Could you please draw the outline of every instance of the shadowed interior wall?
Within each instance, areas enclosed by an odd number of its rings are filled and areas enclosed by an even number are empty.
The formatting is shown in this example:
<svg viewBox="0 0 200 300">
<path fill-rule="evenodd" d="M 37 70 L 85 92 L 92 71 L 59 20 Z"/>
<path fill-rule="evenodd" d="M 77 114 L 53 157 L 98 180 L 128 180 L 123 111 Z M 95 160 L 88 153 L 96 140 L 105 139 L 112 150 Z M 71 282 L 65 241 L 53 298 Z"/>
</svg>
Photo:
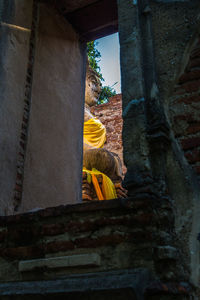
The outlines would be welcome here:
<svg viewBox="0 0 200 300">
<path fill-rule="evenodd" d="M 26 76 L 28 60 L 29 47 L 30 31 L 32 20 L 32 1 L 23 0 L 17 1 L 5 0 L 0 2 L 0 19 L 1 23 L 0 30 L 0 63 L 1 65 L 0 72 L 0 139 L 1 143 L 0 148 L 0 213 L 1 215 L 13 213 L 13 197 L 16 180 L 17 165 L 19 148 L 19 142 L 21 131 L 21 127 L 23 112 L 25 89 Z"/>
<path fill-rule="evenodd" d="M 21 211 L 26 211 L 39 207 L 43 208 L 45 207 L 71 203 L 78 203 L 81 199 L 81 187 L 80 183 L 81 179 L 82 147 L 82 127 L 84 99 L 85 52 L 84 46 L 80 44 L 78 35 L 75 32 L 70 24 L 59 15 L 52 7 L 41 4 L 36 49 L 32 95 L 32 104 L 29 133 L 25 166 L 23 198 L 22 200 Z"/>
</svg>

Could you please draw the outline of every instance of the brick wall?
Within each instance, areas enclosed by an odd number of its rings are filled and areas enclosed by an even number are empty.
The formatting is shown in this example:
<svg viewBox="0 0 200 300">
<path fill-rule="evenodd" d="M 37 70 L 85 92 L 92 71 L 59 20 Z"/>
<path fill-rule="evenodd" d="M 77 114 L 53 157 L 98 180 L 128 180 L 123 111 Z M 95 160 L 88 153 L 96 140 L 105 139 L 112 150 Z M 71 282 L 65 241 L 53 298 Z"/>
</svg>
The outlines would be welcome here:
<svg viewBox="0 0 200 300">
<path fill-rule="evenodd" d="M 185 157 L 199 177 L 200 179 L 200 38 L 194 42 L 189 52 L 185 67 L 178 79 L 175 89 L 172 104 L 170 108 L 174 133 L 180 144 L 184 152 Z"/>
<path fill-rule="evenodd" d="M 104 148 L 110 151 L 114 152 L 118 154 L 122 162 L 123 163 L 123 155 L 122 134 L 123 121 L 122 116 L 122 94 L 118 94 L 110 98 L 108 103 L 102 104 L 91 108 L 91 112 L 105 125 L 107 132 L 107 140 L 105 145 Z M 123 164 L 123 173 L 127 172 L 126 171 L 126 168 Z"/>
<path fill-rule="evenodd" d="M 128 268 L 135 268 L 146 267 L 154 273 L 158 274 L 162 280 L 174 280 L 177 276 L 181 277 L 177 268 L 178 250 L 173 247 L 171 231 L 173 230 L 173 214 L 171 204 L 167 198 L 163 199 L 156 199 L 154 195 L 145 195 L 142 197 L 131 199 L 104 201 L 97 201 L 75 205 L 62 206 L 54 208 L 49 208 L 35 212 L 7 217 L 0 217 L 0 281 L 36 280 L 60 277 L 67 274 L 95 272 L 113 270 Z M 46 269 L 37 263 L 48 263 L 48 259 L 68 258 L 74 256 L 74 266 L 69 266 L 47 265 Z M 86 257 L 98 257 L 98 263 L 89 264 L 88 260 L 84 263 L 83 258 L 80 264 L 79 255 Z M 31 268 L 26 271 L 19 266 L 25 265 L 31 263 Z"/>
<path fill-rule="evenodd" d="M 176 248 L 173 237 L 174 216 L 171 201 L 167 198 L 158 199 L 154 194 L 144 194 L 137 198 L 106 201 L 96 201 L 74 205 L 61 206 L 24 214 L 6 217 L 0 217 L 0 285 L 4 282 L 58 279 L 71 274 L 81 274 L 119 270 L 145 268 L 153 275 L 145 299 L 172 299 L 172 293 L 176 295 L 175 299 L 183 299 L 187 293 L 187 283 L 179 282 L 187 280 L 187 269 L 179 267 L 183 264 L 181 252 Z"/>
</svg>

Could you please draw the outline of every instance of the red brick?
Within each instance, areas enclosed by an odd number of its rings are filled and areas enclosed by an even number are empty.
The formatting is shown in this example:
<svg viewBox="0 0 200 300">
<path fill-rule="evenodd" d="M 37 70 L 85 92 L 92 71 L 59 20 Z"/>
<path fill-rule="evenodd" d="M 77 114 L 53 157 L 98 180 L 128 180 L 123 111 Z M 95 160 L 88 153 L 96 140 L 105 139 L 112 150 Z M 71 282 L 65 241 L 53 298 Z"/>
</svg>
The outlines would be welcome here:
<svg viewBox="0 0 200 300">
<path fill-rule="evenodd" d="M 190 124 L 187 129 L 187 133 L 190 134 L 192 134 L 200 132 L 200 122 L 197 123 L 193 124 Z"/>
<path fill-rule="evenodd" d="M 65 229 L 64 224 L 47 224 L 43 225 L 43 226 L 41 230 L 41 234 L 43 235 L 52 236 L 64 233 L 65 231 Z"/>
<path fill-rule="evenodd" d="M 200 166 L 198 166 L 194 167 L 195 170 L 197 174 L 200 174 Z"/>
<path fill-rule="evenodd" d="M 19 192 L 23 191 L 22 190 L 22 186 L 21 186 L 17 184 L 15 186 L 15 190 Z"/>
<path fill-rule="evenodd" d="M 23 246 L 32 243 L 34 238 L 38 238 L 40 235 L 40 228 L 37 226 L 28 226 L 22 223 L 21 226 L 17 227 L 11 227 L 11 225 L 8 229 L 8 238 L 13 244 L 13 242 L 18 245 L 16 246 Z"/>
<path fill-rule="evenodd" d="M 102 236 L 100 237 L 95 239 L 87 238 L 80 238 L 75 240 L 74 242 L 77 248 L 95 248 L 105 246 L 114 246 L 121 243 L 126 241 L 126 237 L 122 235 L 116 235 L 112 234 L 114 235 Z"/>
<path fill-rule="evenodd" d="M 62 251 L 72 250 L 74 249 L 74 245 L 73 242 L 69 241 L 54 241 L 56 242 L 51 242 L 46 244 L 45 247 L 45 253 L 56 253 Z"/>
<path fill-rule="evenodd" d="M 200 47 L 197 47 L 193 50 L 192 51 L 190 57 L 193 58 L 200 57 Z"/>
<path fill-rule="evenodd" d="M 0 232 L 0 242 L 4 242 L 7 236 L 7 230 L 4 230 Z"/>
<path fill-rule="evenodd" d="M 126 241 L 128 242 L 132 242 L 136 243 L 141 242 L 141 243 L 152 241 L 153 238 L 152 233 L 153 232 L 149 232 L 145 230 L 146 231 L 139 231 L 128 234 Z"/>
<path fill-rule="evenodd" d="M 14 259 L 26 259 L 43 257 L 44 255 L 44 254 L 43 250 L 41 246 L 28 246 L 30 247 L 25 247 L 9 248 L 5 248 L 0 250 L 0 256 L 5 257 L 11 258 Z"/>
<path fill-rule="evenodd" d="M 23 148 L 21 149 L 25 149 L 25 143 L 21 141 L 20 142 L 20 146 Z"/>
<path fill-rule="evenodd" d="M 24 116 L 23 116 L 23 121 L 26 124 L 28 123 L 28 118 Z M 25 125 L 24 125 L 25 126 Z M 26 127 L 25 127 L 26 128 Z"/>
<path fill-rule="evenodd" d="M 122 243 L 130 242 L 139 243 L 137 242 L 151 241 L 152 239 L 152 233 L 145 230 L 146 231 L 139 231 L 127 234 L 124 233 L 123 235 L 114 234 L 106 236 L 102 236 L 98 238 L 94 239 L 88 238 L 84 238 L 76 239 L 74 242 L 77 248 L 93 248 L 111 246 L 115 246 Z"/>
<path fill-rule="evenodd" d="M 193 80 L 195 81 L 188 82 L 181 85 L 182 88 L 188 93 L 192 92 L 196 92 L 200 90 L 200 80 Z"/>
<path fill-rule="evenodd" d="M 185 156 L 189 163 L 194 163 L 200 161 L 200 150 L 196 149 L 195 150 L 188 152 L 185 153 Z"/>
<path fill-rule="evenodd" d="M 194 116 L 191 114 L 185 114 L 183 115 L 176 115 L 174 118 L 175 123 L 177 121 L 187 121 L 188 123 L 196 121 L 194 120 Z"/>
<path fill-rule="evenodd" d="M 183 149 L 186 150 L 192 149 L 198 146 L 200 146 L 200 137 L 191 137 L 193 138 L 189 138 L 181 140 L 181 144 Z"/>
<path fill-rule="evenodd" d="M 25 157 L 23 153 L 19 152 L 18 155 L 23 158 Z"/>
<path fill-rule="evenodd" d="M 193 71 L 185 73 L 179 78 L 179 83 L 184 83 L 195 79 L 199 79 L 200 77 L 200 70 L 193 70 Z"/>
<path fill-rule="evenodd" d="M 181 103 L 182 102 L 186 104 L 190 104 L 194 102 L 200 102 L 200 96 L 198 95 L 192 95 L 194 96 L 190 96 L 181 98 L 178 99 L 178 103 Z"/>
<path fill-rule="evenodd" d="M 17 173 L 17 180 L 22 180 L 23 177 L 22 174 Z"/>
<path fill-rule="evenodd" d="M 200 58 L 194 58 L 196 59 L 191 59 L 188 64 L 186 68 L 186 71 L 196 67 L 200 67 Z"/>
<path fill-rule="evenodd" d="M 182 88 L 182 86 L 176 86 L 174 90 L 174 94 L 177 95 L 185 95 L 186 91 L 185 93 L 185 89 Z"/>
<path fill-rule="evenodd" d="M 24 142 L 26 139 L 26 135 L 22 133 L 21 132 L 21 137 L 20 137 Z"/>
</svg>

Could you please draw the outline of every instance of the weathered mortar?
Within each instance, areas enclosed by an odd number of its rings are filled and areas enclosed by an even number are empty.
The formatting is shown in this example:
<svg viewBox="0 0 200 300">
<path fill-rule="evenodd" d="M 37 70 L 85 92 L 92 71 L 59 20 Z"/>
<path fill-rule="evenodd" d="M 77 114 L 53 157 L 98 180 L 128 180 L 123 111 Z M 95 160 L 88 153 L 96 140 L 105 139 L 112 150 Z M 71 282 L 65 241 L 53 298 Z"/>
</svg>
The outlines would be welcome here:
<svg viewBox="0 0 200 300">
<path fill-rule="evenodd" d="M 173 247 L 172 235 L 173 227 L 173 218 L 170 202 L 166 199 L 157 199 L 153 196 L 144 195 L 138 199 L 105 201 L 68 206 L 62 206 L 54 208 L 50 208 L 33 213 L 0 218 L 1 227 L 0 234 L 1 247 L 0 254 L 1 275 L 0 277 L 1 281 L 29 280 L 55 278 L 65 274 L 100 271 L 105 271 L 129 268 L 145 267 L 155 274 L 159 274 L 160 278 L 164 280 L 175 280 L 176 276 L 180 278 L 184 279 L 184 273 L 180 274 L 176 266 L 177 255 L 176 251 Z M 101 262 L 99 266 L 88 267 L 77 263 L 73 268 L 69 268 L 38 269 L 28 272 L 19 272 L 18 265 L 20 261 L 48 258 L 64 257 L 80 254 L 99 254 Z M 165 270 L 159 268 L 160 264 L 165 265 Z M 170 245 L 172 246 L 172 250 L 166 248 Z"/>
</svg>

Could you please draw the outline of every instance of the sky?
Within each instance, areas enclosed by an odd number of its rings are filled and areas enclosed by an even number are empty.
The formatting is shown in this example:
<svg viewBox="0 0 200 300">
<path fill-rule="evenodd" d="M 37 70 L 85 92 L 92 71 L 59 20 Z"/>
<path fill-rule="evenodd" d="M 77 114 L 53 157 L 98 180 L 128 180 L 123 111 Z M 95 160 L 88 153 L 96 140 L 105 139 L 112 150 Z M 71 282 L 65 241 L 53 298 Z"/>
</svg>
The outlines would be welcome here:
<svg viewBox="0 0 200 300">
<path fill-rule="evenodd" d="M 116 91 L 117 93 L 121 93 L 121 87 L 120 68 L 119 47 L 119 42 L 118 33 L 117 33 L 97 40 L 98 43 L 97 48 L 100 51 L 101 55 L 101 60 L 99 63 L 100 69 L 101 67 L 101 72 L 105 80 L 105 82 L 103 82 L 103 85 L 107 85 L 111 86 L 116 82 L 118 83 L 113 87 Z"/>
</svg>

